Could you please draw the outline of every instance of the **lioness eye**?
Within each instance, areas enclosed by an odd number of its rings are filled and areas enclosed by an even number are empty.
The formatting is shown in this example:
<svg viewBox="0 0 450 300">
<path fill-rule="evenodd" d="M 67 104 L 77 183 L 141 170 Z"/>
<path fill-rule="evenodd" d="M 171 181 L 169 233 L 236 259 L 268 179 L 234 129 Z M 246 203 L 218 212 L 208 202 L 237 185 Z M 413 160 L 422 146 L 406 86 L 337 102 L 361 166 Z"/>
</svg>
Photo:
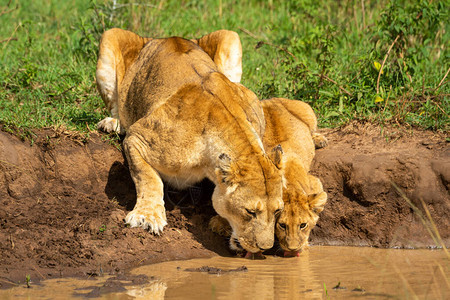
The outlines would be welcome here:
<svg viewBox="0 0 450 300">
<path fill-rule="evenodd" d="M 284 231 L 286 228 L 286 224 L 282 223 L 278 223 L 279 227 L 283 229 Z"/>
<path fill-rule="evenodd" d="M 307 223 L 302 223 L 299 225 L 300 229 L 303 229 L 307 227 Z"/>
<path fill-rule="evenodd" d="M 276 216 L 278 216 L 281 212 L 282 210 L 281 209 L 277 209 L 274 214 Z"/>
<path fill-rule="evenodd" d="M 252 211 L 248 209 L 246 209 L 247 213 L 253 217 L 256 218 L 256 212 L 254 211 Z"/>
</svg>

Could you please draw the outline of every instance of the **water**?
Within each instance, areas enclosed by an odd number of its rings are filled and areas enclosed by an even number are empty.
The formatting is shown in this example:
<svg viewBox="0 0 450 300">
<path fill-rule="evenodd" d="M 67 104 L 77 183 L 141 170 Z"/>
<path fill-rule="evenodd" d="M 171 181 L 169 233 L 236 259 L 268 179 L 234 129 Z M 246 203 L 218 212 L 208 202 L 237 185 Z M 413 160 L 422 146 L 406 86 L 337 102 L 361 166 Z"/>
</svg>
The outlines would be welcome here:
<svg viewBox="0 0 450 300">
<path fill-rule="evenodd" d="M 185 261 L 175 261 L 145 266 L 132 270 L 132 274 L 145 274 L 153 278 L 150 284 L 134 286 L 126 286 L 127 291 L 102 295 L 102 299 L 129 299 L 134 297 L 140 299 L 315 299 L 450 299 L 450 262 L 443 250 L 406 250 L 342 247 L 326 247 L 316 246 L 294 258 L 268 257 L 264 260 L 253 261 L 241 258 L 232 258 L 216 257 L 209 259 L 197 259 Z M 0 292 L 0 299 L 35 298 L 41 297 L 52 299 L 74 297 L 74 292 L 81 294 L 91 291 L 94 286 L 101 287 L 109 277 L 104 276 L 96 280 L 55 279 L 43 282 L 43 286 L 35 286 L 31 289 L 20 287 Z M 198 268 L 203 266 L 216 267 L 225 271 L 243 266 L 247 266 L 248 272 L 224 272 L 220 275 L 201 272 L 191 272 L 184 270 L 190 268 Z"/>
</svg>

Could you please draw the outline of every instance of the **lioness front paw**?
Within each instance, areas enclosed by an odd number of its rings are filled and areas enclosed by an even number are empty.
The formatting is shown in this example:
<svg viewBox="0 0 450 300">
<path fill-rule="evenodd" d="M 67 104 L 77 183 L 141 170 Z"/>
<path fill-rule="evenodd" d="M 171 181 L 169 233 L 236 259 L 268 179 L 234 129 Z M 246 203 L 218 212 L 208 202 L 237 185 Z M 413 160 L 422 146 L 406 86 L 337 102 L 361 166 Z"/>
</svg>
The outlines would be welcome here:
<svg viewBox="0 0 450 300">
<path fill-rule="evenodd" d="M 141 209 L 134 209 L 133 211 L 129 212 L 125 219 L 126 224 L 128 224 L 132 227 L 141 227 L 148 230 L 153 233 L 159 235 L 162 233 L 163 229 L 167 224 L 167 221 L 164 207 L 159 207 L 150 210 L 148 209 L 145 210 Z"/>
<path fill-rule="evenodd" d="M 315 148 L 318 149 L 326 147 L 328 145 L 328 141 L 326 137 L 324 135 L 317 133 L 313 133 L 312 136 L 312 138 L 314 142 Z"/>
<path fill-rule="evenodd" d="M 225 237 L 230 237 L 232 233 L 232 230 L 227 220 L 223 218 L 218 215 L 216 215 L 210 219 L 209 226 L 209 227 L 213 232 Z"/>
<path fill-rule="evenodd" d="M 116 132 L 120 134 L 124 134 L 123 129 L 121 128 L 119 120 L 114 118 L 108 117 L 99 122 L 98 124 L 97 122 L 97 129 L 103 131 L 107 133 Z"/>
</svg>

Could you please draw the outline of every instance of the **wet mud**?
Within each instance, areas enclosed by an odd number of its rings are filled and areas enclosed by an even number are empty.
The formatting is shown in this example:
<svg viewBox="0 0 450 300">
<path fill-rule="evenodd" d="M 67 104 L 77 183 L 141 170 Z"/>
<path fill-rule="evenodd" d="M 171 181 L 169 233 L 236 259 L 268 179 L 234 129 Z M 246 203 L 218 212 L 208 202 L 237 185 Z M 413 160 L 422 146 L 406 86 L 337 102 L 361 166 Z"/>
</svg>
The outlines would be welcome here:
<svg viewBox="0 0 450 300">
<path fill-rule="evenodd" d="M 213 185 L 205 181 L 184 191 L 178 191 L 166 186 L 165 195 L 168 224 L 161 236 L 155 236 L 139 228 L 127 228 L 122 220 L 135 203 L 135 189 L 122 152 L 102 135 L 93 132 L 88 140 L 80 139 L 67 132 L 44 129 L 34 131 L 33 142 L 21 140 L 15 135 L 0 130 L 0 289 L 24 283 L 28 274 L 34 281 L 71 276 L 123 275 L 131 267 L 166 261 L 215 256 L 235 256 L 228 250 L 227 241 L 207 230 L 208 219 L 215 214 L 210 201 Z M 317 151 L 312 170 L 322 181 L 329 200 L 316 227 L 311 233 L 311 245 L 342 245 L 409 248 L 436 247 L 436 243 L 430 235 L 419 215 L 426 217 L 425 205 L 439 233 L 442 243 L 450 245 L 449 217 L 450 157 L 449 136 L 432 132 L 400 128 L 382 128 L 362 123 L 353 123 L 343 128 L 332 130 L 322 130 L 329 140 L 329 146 Z M 417 206 L 419 214 L 410 205 Z"/>
</svg>

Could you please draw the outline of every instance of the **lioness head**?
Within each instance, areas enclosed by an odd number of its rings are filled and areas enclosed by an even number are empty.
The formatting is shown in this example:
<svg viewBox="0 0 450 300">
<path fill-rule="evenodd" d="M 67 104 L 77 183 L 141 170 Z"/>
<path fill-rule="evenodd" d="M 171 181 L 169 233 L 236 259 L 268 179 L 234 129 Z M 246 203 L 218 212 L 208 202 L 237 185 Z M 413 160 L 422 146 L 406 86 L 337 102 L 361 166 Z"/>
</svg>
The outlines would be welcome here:
<svg viewBox="0 0 450 300">
<path fill-rule="evenodd" d="M 284 256 L 298 256 L 300 251 L 307 246 L 310 233 L 316 224 L 319 218 L 319 213 L 323 210 L 327 200 L 327 194 L 322 189 L 322 185 L 319 179 L 311 175 L 307 175 L 307 178 L 302 180 L 302 184 L 308 186 L 307 190 L 299 187 L 295 188 L 289 184 L 283 191 L 283 199 L 285 204 L 284 209 L 281 213 L 277 221 L 275 232 L 281 247 L 284 251 Z M 299 180 L 299 177 L 293 180 Z"/>
<path fill-rule="evenodd" d="M 270 157 L 266 155 L 250 156 L 242 156 L 233 161 L 227 154 L 220 155 L 216 174 L 218 183 L 212 197 L 213 205 L 217 213 L 228 221 L 232 229 L 232 233 L 230 241 L 230 247 L 235 250 L 245 250 L 252 253 L 256 253 L 271 248 L 274 242 L 274 229 L 276 219 L 283 209 L 284 205 L 282 198 L 282 175 L 281 158 L 282 152 L 281 147 L 276 147 Z"/>
</svg>

